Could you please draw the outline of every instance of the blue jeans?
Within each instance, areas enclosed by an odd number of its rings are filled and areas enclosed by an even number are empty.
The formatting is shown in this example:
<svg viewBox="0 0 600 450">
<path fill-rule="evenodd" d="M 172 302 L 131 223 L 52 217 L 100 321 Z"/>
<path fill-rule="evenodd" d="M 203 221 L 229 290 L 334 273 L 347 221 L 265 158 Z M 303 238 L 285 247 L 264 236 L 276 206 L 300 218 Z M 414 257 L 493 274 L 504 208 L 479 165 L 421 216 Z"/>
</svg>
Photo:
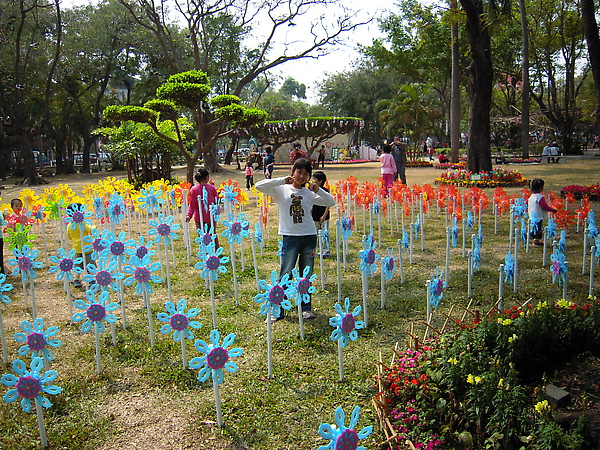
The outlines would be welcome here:
<svg viewBox="0 0 600 450">
<path fill-rule="evenodd" d="M 308 277 L 312 276 L 314 265 L 314 255 L 317 242 L 317 235 L 299 236 L 293 236 L 285 235 L 281 237 L 283 240 L 280 275 L 280 279 L 286 274 L 292 277 L 291 273 L 296 264 L 296 261 L 299 261 L 299 271 L 301 277 L 306 266 L 311 268 Z M 302 311 L 311 311 L 311 302 L 301 304 Z M 283 310 L 279 318 L 283 317 Z"/>
</svg>

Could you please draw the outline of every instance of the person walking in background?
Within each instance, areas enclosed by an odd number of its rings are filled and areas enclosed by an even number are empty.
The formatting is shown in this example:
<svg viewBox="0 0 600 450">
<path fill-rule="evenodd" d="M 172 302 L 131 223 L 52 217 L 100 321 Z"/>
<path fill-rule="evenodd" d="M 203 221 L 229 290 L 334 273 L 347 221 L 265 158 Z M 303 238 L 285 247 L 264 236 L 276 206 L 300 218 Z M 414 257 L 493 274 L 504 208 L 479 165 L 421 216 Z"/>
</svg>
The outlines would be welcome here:
<svg viewBox="0 0 600 450">
<path fill-rule="evenodd" d="M 211 182 L 208 170 L 202 168 L 198 170 L 195 176 L 196 184 L 190 189 L 189 196 L 189 205 L 186 220 L 189 223 L 193 216 L 197 229 L 201 232 L 210 229 L 210 226 L 217 227 L 210 211 L 210 207 L 216 203 L 218 196 L 216 188 Z M 218 235 L 215 235 L 215 243 L 217 249 L 219 246 Z M 201 229 L 204 223 L 205 230 Z"/>
<path fill-rule="evenodd" d="M 335 198 L 315 183 L 311 183 L 306 187 L 312 175 L 312 164 L 306 158 L 299 158 L 293 164 L 290 176 L 258 181 L 256 185 L 257 190 L 272 197 L 278 206 L 279 224 L 279 233 L 282 237 L 280 280 L 286 274 L 290 275 L 297 262 L 299 273 L 304 276 L 304 268 L 310 267 L 309 277 L 311 276 L 314 266 L 314 255 L 317 242 L 317 232 L 315 224 L 311 216 L 311 211 L 314 205 L 329 207 L 335 206 Z M 315 318 L 310 301 L 301 305 L 303 319 L 309 319 Z M 283 317 L 283 308 L 279 317 L 271 319 L 274 321 Z"/>
<path fill-rule="evenodd" d="M 405 166 L 406 160 L 406 156 L 403 144 L 401 142 L 399 136 L 395 136 L 393 142 L 391 146 L 392 150 L 392 154 L 394 158 L 396 165 L 396 171 L 395 179 L 400 179 L 404 185 L 406 183 Z"/>
<path fill-rule="evenodd" d="M 253 175 L 254 177 L 254 172 L 252 166 L 252 164 L 249 160 L 246 165 L 245 171 L 246 181 L 246 186 L 247 190 L 251 190 L 250 189 L 254 184 Z"/>
<path fill-rule="evenodd" d="M 324 246 L 323 249 L 323 256 L 327 258 L 330 254 L 330 246 L 328 225 L 330 217 L 330 208 L 328 207 L 315 204 L 313 206 L 311 214 L 317 230 L 317 235 L 320 230 L 322 233 Z M 312 182 L 318 185 L 322 189 L 327 192 L 329 192 L 326 186 L 327 180 L 326 174 L 320 170 L 313 173 Z"/>
<path fill-rule="evenodd" d="M 272 147 L 269 146 L 265 148 L 265 156 L 263 164 L 265 177 L 267 179 L 271 179 L 274 168 L 274 163 L 275 161 L 274 156 L 272 151 Z"/>
<path fill-rule="evenodd" d="M 543 219 L 547 211 L 555 213 L 557 210 L 547 204 L 544 196 L 542 193 L 544 186 L 544 180 L 540 179 L 534 179 L 531 183 L 531 189 L 532 193 L 528 200 L 528 209 L 530 224 L 530 236 L 534 239 L 533 244 L 539 246 L 543 245 L 542 239 L 543 229 Z"/>
<path fill-rule="evenodd" d="M 325 145 L 321 145 L 321 149 L 320 147 L 317 164 L 317 168 L 320 162 L 321 165 L 321 168 L 325 168 L 324 167 L 326 152 Z"/>
<path fill-rule="evenodd" d="M 383 153 L 379 157 L 381 164 L 381 174 L 383 182 L 384 193 L 384 197 L 388 198 L 389 189 L 392 185 L 394 181 L 397 171 L 396 163 L 394 158 L 391 154 L 391 146 L 385 143 L 382 149 Z"/>
</svg>

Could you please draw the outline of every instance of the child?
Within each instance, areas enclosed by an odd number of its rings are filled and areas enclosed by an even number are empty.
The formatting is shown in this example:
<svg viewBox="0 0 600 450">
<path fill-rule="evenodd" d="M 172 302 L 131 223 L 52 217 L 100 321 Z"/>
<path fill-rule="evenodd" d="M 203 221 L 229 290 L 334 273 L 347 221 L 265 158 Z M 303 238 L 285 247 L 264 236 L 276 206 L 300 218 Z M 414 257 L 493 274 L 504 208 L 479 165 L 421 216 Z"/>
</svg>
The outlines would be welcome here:
<svg viewBox="0 0 600 450">
<path fill-rule="evenodd" d="M 328 222 L 330 218 L 330 208 L 328 207 L 315 204 L 313 206 L 311 214 L 317 230 L 317 235 L 319 230 L 321 231 L 324 239 L 324 247 L 323 256 L 326 257 L 330 255 L 330 245 L 328 237 Z M 330 192 L 325 186 L 327 178 L 324 172 L 320 171 L 315 171 L 313 175 L 312 181 L 325 191 Z"/>
<path fill-rule="evenodd" d="M 267 179 L 271 179 L 272 177 L 273 172 L 274 168 L 274 162 L 275 162 L 273 153 L 272 152 L 272 147 L 269 146 L 265 148 L 264 166 L 264 170 L 265 178 Z"/>
<path fill-rule="evenodd" d="M 17 223 L 21 223 L 23 226 L 27 221 L 26 213 L 23 209 L 23 205 L 22 201 L 18 198 L 12 199 L 10 204 L 12 211 L 7 218 L 7 227 L 14 229 Z"/>
<path fill-rule="evenodd" d="M 3 243 L 3 232 L 4 228 L 7 224 L 7 223 L 4 218 L 4 214 L 0 211 L 0 273 L 4 274 L 4 264 Z"/>
<path fill-rule="evenodd" d="M 71 223 L 67 228 L 67 235 L 71 243 L 72 248 L 76 251 L 76 258 L 83 258 L 83 250 L 82 237 L 91 236 L 92 228 L 89 224 L 84 224 L 84 229 L 82 230 L 78 227 L 71 227 Z M 67 214 L 71 215 L 75 212 L 80 210 L 82 204 L 78 203 L 72 203 L 67 207 L 66 212 Z M 77 265 L 84 270 L 88 264 L 92 262 L 91 255 L 92 250 L 86 253 L 81 265 Z M 82 288 L 82 283 L 80 277 L 81 272 L 74 274 L 75 278 L 73 282 L 73 287 Z"/>
<path fill-rule="evenodd" d="M 384 193 L 384 197 L 388 196 L 389 189 L 393 184 L 396 172 L 397 172 L 396 163 L 393 156 L 391 154 L 391 147 L 388 143 L 383 146 L 383 152 L 380 156 L 381 167 L 381 171 L 383 182 Z"/>
<path fill-rule="evenodd" d="M 254 184 L 253 178 L 254 172 L 252 166 L 252 164 L 249 160 L 246 164 L 245 172 L 246 180 L 246 187 L 249 191 Z"/>
<path fill-rule="evenodd" d="M 544 211 L 549 211 L 555 213 L 556 209 L 546 204 L 545 198 L 542 193 L 545 182 L 541 179 L 534 179 L 531 183 L 531 187 L 532 193 L 528 200 L 528 208 L 530 223 L 530 236 L 534 239 L 533 244 L 539 246 L 544 244 L 541 240 L 543 231 L 543 219 L 545 214 Z"/>
<path fill-rule="evenodd" d="M 210 206 L 215 204 L 218 197 L 217 190 L 210 182 L 210 176 L 208 170 L 204 169 L 199 169 L 195 177 L 197 184 L 193 186 L 190 190 L 189 206 L 186 221 L 189 222 L 193 216 L 197 229 L 203 232 L 202 227 L 203 224 L 205 229 L 210 229 L 210 224 L 215 225 L 214 220 L 211 222 Z M 215 234 L 215 247 L 219 247 L 218 239 Z M 202 207 L 202 216 L 200 216 L 200 207 Z"/>
<path fill-rule="evenodd" d="M 335 206 L 335 199 L 327 192 L 314 183 L 311 183 L 306 187 L 312 173 L 312 163 L 304 158 L 299 158 L 293 164 L 290 176 L 259 181 L 256 185 L 257 190 L 272 197 L 278 206 L 279 224 L 279 232 L 283 239 L 280 275 L 280 280 L 286 273 L 290 275 L 298 259 L 299 265 L 299 273 L 303 275 L 305 267 L 310 267 L 310 278 L 314 264 L 314 255 L 317 239 L 317 233 L 314 221 L 310 217 L 311 208 L 315 205 L 330 207 Z M 303 319 L 311 319 L 315 317 L 310 302 L 301 304 Z M 271 320 L 281 319 L 283 315 L 283 309 L 279 317 Z"/>
</svg>

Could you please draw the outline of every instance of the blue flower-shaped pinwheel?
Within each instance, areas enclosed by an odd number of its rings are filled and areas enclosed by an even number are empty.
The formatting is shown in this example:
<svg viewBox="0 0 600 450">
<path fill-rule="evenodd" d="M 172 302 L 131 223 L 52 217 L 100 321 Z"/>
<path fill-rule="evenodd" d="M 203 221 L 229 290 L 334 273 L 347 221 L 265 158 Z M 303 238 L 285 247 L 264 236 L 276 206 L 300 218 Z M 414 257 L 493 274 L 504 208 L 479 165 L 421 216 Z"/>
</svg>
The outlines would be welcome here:
<svg viewBox="0 0 600 450">
<path fill-rule="evenodd" d="M 59 347 L 62 342 L 56 339 L 51 339 L 58 331 L 57 327 L 53 326 L 44 331 L 44 323 L 42 318 L 36 318 L 33 323 L 33 327 L 28 321 L 22 321 L 20 325 L 23 332 L 15 333 L 14 338 L 18 342 L 25 344 L 19 348 L 18 352 L 19 356 L 25 356 L 31 351 L 33 357 L 46 357 L 50 362 L 54 359 L 53 355 L 48 346 L 53 347 Z"/>
<path fill-rule="evenodd" d="M 379 218 L 380 212 L 380 203 L 378 198 L 376 197 L 375 197 L 372 208 L 373 208 L 373 212 L 376 217 Z"/>
<path fill-rule="evenodd" d="M 161 212 L 158 216 L 158 220 L 151 220 L 149 223 L 151 227 L 147 234 L 154 237 L 154 243 L 160 243 L 164 242 L 165 245 L 169 245 L 171 240 L 177 240 L 177 234 L 174 232 L 180 229 L 180 224 L 173 224 L 174 218 L 171 214 L 166 219 Z"/>
<path fill-rule="evenodd" d="M 202 278 L 207 279 L 208 276 L 214 281 L 218 280 L 219 273 L 223 273 L 227 272 L 227 268 L 225 266 L 229 261 L 229 257 L 221 256 L 224 250 L 222 246 L 215 250 L 215 243 L 213 242 L 207 246 L 206 251 L 200 251 L 198 255 L 201 261 L 195 264 L 195 268 L 201 271 Z"/>
<path fill-rule="evenodd" d="M 90 235 L 84 235 L 83 240 L 85 244 L 83 247 L 83 251 L 87 254 L 86 255 L 90 254 L 91 259 L 96 260 L 101 257 L 101 253 L 107 248 L 108 244 L 105 238 L 106 234 L 106 229 L 101 232 L 95 228 L 90 229 Z"/>
<path fill-rule="evenodd" d="M 515 259 L 509 250 L 505 258 L 505 263 L 504 272 L 505 276 L 504 278 L 504 282 L 508 282 L 512 283 L 513 281 L 515 266 Z"/>
<path fill-rule="evenodd" d="M 520 236 L 520 240 L 522 247 L 525 247 L 527 242 L 527 229 L 525 220 L 525 216 L 522 216 L 520 220 L 521 221 Z"/>
<path fill-rule="evenodd" d="M 158 313 L 158 320 L 167 323 L 161 327 L 160 333 L 167 334 L 173 331 L 173 339 L 177 342 L 181 342 L 183 338 L 191 340 L 195 338 L 193 334 L 188 328 L 200 329 L 202 326 L 199 321 L 189 320 L 198 315 L 199 311 L 197 308 L 189 309 L 186 313 L 187 301 L 181 298 L 176 307 L 173 302 L 169 301 L 165 302 L 165 306 L 167 313 Z"/>
<path fill-rule="evenodd" d="M 341 223 L 342 227 L 342 235 L 343 239 L 347 241 L 349 237 L 353 234 L 354 223 L 351 217 L 347 215 L 343 215 Z"/>
<path fill-rule="evenodd" d="M 235 191 L 235 186 L 232 184 L 226 184 L 228 185 L 224 185 L 224 187 L 220 193 L 220 197 L 224 199 L 224 201 L 229 202 L 233 205 L 237 205 L 239 201 L 237 197 L 237 193 Z"/>
<path fill-rule="evenodd" d="M 133 239 L 129 240 L 125 243 L 126 247 L 125 252 L 130 256 L 134 256 L 138 258 L 138 259 L 142 259 L 146 256 L 152 256 L 156 254 L 156 250 L 151 250 L 150 248 L 153 244 L 153 240 L 149 240 L 146 244 L 144 236 L 140 236 L 138 241 Z"/>
<path fill-rule="evenodd" d="M 132 256 L 128 265 L 123 266 L 123 273 L 130 275 L 130 276 L 124 280 L 124 285 L 129 286 L 136 282 L 135 292 L 140 295 L 144 292 L 153 293 L 152 283 L 160 283 L 162 278 L 151 273 L 160 270 L 161 264 L 158 262 L 152 263 L 148 253 L 144 257 L 140 258 L 136 256 Z"/>
<path fill-rule="evenodd" d="M 4 274 L 0 274 L 0 301 L 1 301 L 6 304 L 10 304 L 11 303 L 11 299 L 6 295 L 3 293 L 6 292 L 11 291 L 13 288 L 12 284 L 8 283 L 6 283 L 6 275 Z"/>
<path fill-rule="evenodd" d="M 429 299 L 430 305 L 436 308 L 438 307 L 440 302 L 443 298 L 444 293 L 445 283 L 443 280 L 444 274 L 444 270 L 440 271 L 436 267 L 435 273 L 431 274 L 431 281 L 429 285 Z"/>
<path fill-rule="evenodd" d="M 195 348 L 200 352 L 204 354 L 204 356 L 192 358 L 189 363 L 190 368 L 196 369 L 200 369 L 197 379 L 202 382 L 206 381 L 211 373 L 214 384 L 222 384 L 224 379 L 223 369 L 235 374 L 238 369 L 238 365 L 229 358 L 241 356 L 244 351 L 240 348 L 233 348 L 228 350 L 228 347 L 233 344 L 236 336 L 233 332 L 226 336 L 221 346 L 219 345 L 220 335 L 219 331 L 215 329 L 211 331 L 210 337 L 211 345 L 202 340 L 195 340 Z"/>
<path fill-rule="evenodd" d="M 277 318 L 279 317 L 281 308 L 288 310 L 292 307 L 291 302 L 285 297 L 291 297 L 291 290 L 289 286 L 289 275 L 285 274 L 278 283 L 278 278 L 277 271 L 273 270 L 270 277 L 271 283 L 270 285 L 264 280 L 259 280 L 259 288 L 264 290 L 265 292 L 257 294 L 254 298 L 254 302 L 261 304 L 260 310 L 260 314 L 265 315 L 270 311 L 272 317 Z"/>
<path fill-rule="evenodd" d="M 92 212 L 86 210 L 86 205 L 78 203 L 73 203 L 66 209 L 66 213 L 64 217 L 65 222 L 70 229 L 77 229 L 84 230 L 86 225 L 92 226 L 90 218 L 92 216 Z"/>
<path fill-rule="evenodd" d="M 561 249 L 556 249 L 551 256 L 551 265 L 550 269 L 553 275 L 553 283 L 557 282 L 560 287 L 565 281 L 568 269 L 565 263 L 565 257 L 564 253 L 559 250 Z"/>
<path fill-rule="evenodd" d="M 100 218 L 104 217 L 104 198 L 102 197 L 94 197 L 93 202 L 94 213 L 96 218 Z"/>
<path fill-rule="evenodd" d="M 410 245 L 410 239 L 409 235 L 407 231 L 403 229 L 402 232 L 402 246 L 406 249 L 408 249 Z"/>
<path fill-rule="evenodd" d="M 555 222 L 553 218 L 549 218 L 548 221 L 546 229 L 546 238 L 551 239 L 557 236 L 557 227 Z"/>
<path fill-rule="evenodd" d="M 416 221 L 413 223 L 411 225 L 413 229 L 414 236 L 418 236 L 420 231 L 420 215 L 417 215 L 416 217 Z"/>
<path fill-rule="evenodd" d="M 121 289 L 116 281 L 124 277 L 123 273 L 117 271 L 117 261 L 110 261 L 110 263 L 106 257 L 102 257 L 97 261 L 97 265 L 92 263 L 88 264 L 86 268 L 89 273 L 83 276 L 84 281 L 91 283 L 91 288 L 95 290 L 99 288 L 104 291 L 111 289 L 115 292 L 117 292 Z"/>
<path fill-rule="evenodd" d="M 469 230 L 473 227 L 474 223 L 473 213 L 470 209 L 467 213 L 467 226 L 469 229 Z"/>
<path fill-rule="evenodd" d="M 58 374 L 53 369 L 42 374 L 42 370 L 44 367 L 43 358 L 33 358 L 30 364 L 30 371 L 27 370 L 27 365 L 19 359 L 13 361 L 12 365 L 13 369 L 19 376 L 8 374 L 3 375 L 1 379 L 2 383 L 8 387 L 14 387 L 13 389 L 9 389 L 3 398 L 8 403 L 16 401 L 20 397 L 22 397 L 21 404 L 22 410 L 27 413 L 31 412 L 32 400 L 43 407 L 48 408 L 53 404 L 41 394 L 55 395 L 61 393 L 62 388 L 51 384 L 56 378 Z"/>
<path fill-rule="evenodd" d="M 222 212 L 220 204 L 214 204 L 209 206 L 210 211 L 213 218 L 215 222 L 219 223 L 221 220 L 221 216 Z"/>
<path fill-rule="evenodd" d="M 9 265 L 15 266 L 12 275 L 17 276 L 20 271 L 22 281 L 25 282 L 30 278 L 35 279 L 37 278 L 37 274 L 34 269 L 38 269 L 43 267 L 43 263 L 35 260 L 39 255 L 39 251 L 35 249 L 31 249 L 29 246 L 25 245 L 20 249 L 16 248 L 11 251 L 15 257 L 15 258 L 8 261 Z"/>
<path fill-rule="evenodd" d="M 209 230 L 204 232 L 200 229 L 198 229 L 198 237 L 194 241 L 200 245 L 201 252 L 206 250 L 210 244 L 215 242 L 216 237 L 214 232 L 214 228 L 212 225 Z"/>
<path fill-rule="evenodd" d="M 113 324 L 117 321 L 117 317 L 109 312 L 116 310 L 119 306 L 116 302 L 107 303 L 109 296 L 108 290 L 100 292 L 96 302 L 96 291 L 89 289 L 86 293 L 87 302 L 81 299 L 75 300 L 74 305 L 79 309 L 85 310 L 85 312 L 73 314 L 72 322 L 79 322 L 85 320 L 82 326 L 81 330 L 84 334 L 91 330 L 93 325 L 97 325 L 99 334 L 105 331 L 103 320 Z"/>
<path fill-rule="evenodd" d="M 393 278 L 393 276 L 395 269 L 395 263 L 393 255 L 388 257 L 384 257 L 382 260 L 381 269 L 385 280 L 389 280 Z"/>
<path fill-rule="evenodd" d="M 338 302 L 333 306 L 336 312 L 336 316 L 330 318 L 329 322 L 332 327 L 335 327 L 330 337 L 331 341 L 339 341 L 341 347 L 345 348 L 350 340 L 355 341 L 358 337 L 357 330 L 364 328 L 364 321 L 357 321 L 356 319 L 362 310 L 361 306 L 356 306 L 350 314 L 350 299 L 346 298 L 344 302 L 344 310 Z"/>
<path fill-rule="evenodd" d="M 529 222 L 530 236 L 534 236 L 538 234 L 541 228 L 542 224 L 542 218 L 534 217 L 530 216 L 529 218 Z"/>
<path fill-rule="evenodd" d="M 478 270 L 480 269 L 481 257 L 481 252 L 482 238 L 481 227 L 479 231 L 479 232 L 475 237 L 473 241 L 473 268 L 474 270 Z"/>
<path fill-rule="evenodd" d="M 561 252 L 564 253 L 566 249 L 566 230 L 562 230 L 560 236 L 559 243 L 558 247 Z"/>
<path fill-rule="evenodd" d="M 595 255 L 598 260 L 600 260 L 600 235 L 597 235 L 595 241 L 596 253 Z"/>
<path fill-rule="evenodd" d="M 586 216 L 586 224 L 588 236 L 588 238 L 593 240 L 594 239 L 598 236 L 598 229 L 596 225 L 595 216 L 595 214 L 593 210 L 589 210 L 587 218 Z"/>
<path fill-rule="evenodd" d="M 123 196 L 116 193 L 112 193 L 109 199 L 107 210 L 110 221 L 116 224 L 120 224 L 121 219 L 124 217 L 125 204 L 124 206 Z"/>
<path fill-rule="evenodd" d="M 139 190 L 141 195 L 138 200 L 140 204 L 140 208 L 144 210 L 150 214 L 160 211 L 160 206 L 164 201 L 156 191 L 154 186 L 147 187 L 149 188 Z"/>
<path fill-rule="evenodd" d="M 302 277 L 296 267 L 292 271 L 292 279 L 289 284 L 291 295 L 295 300 L 297 306 L 303 302 L 307 304 L 310 300 L 310 295 L 316 291 L 316 287 L 312 286 L 312 282 L 316 279 L 317 275 L 315 274 L 310 275 L 312 268 L 308 266 L 304 268 Z"/>
<path fill-rule="evenodd" d="M 259 223 L 257 221 L 254 225 L 255 230 L 254 235 L 255 242 L 260 245 L 263 241 L 263 236 L 261 228 Z"/>
<path fill-rule="evenodd" d="M 58 256 L 54 255 L 50 256 L 50 261 L 56 265 L 49 268 L 49 273 L 56 273 L 57 280 L 61 281 L 65 279 L 70 282 L 74 279 L 72 271 L 78 274 L 82 272 L 82 268 L 77 266 L 83 262 L 83 257 L 76 257 L 76 252 L 73 248 L 68 253 L 62 248 L 58 248 Z"/>
<path fill-rule="evenodd" d="M 372 433 L 372 426 L 365 427 L 358 433 L 354 428 L 358 422 L 360 415 L 360 409 L 357 405 L 353 410 L 348 428 L 345 425 L 345 414 L 341 406 L 335 410 L 335 417 L 336 425 L 325 423 L 321 424 L 318 431 L 321 437 L 331 441 L 325 446 L 320 446 L 317 450 L 366 450 L 364 446 L 359 446 L 359 440 L 364 439 Z"/>
<path fill-rule="evenodd" d="M 117 261 L 117 263 L 125 263 L 127 258 L 127 243 L 131 241 L 126 241 L 127 233 L 123 231 L 116 235 L 110 232 L 106 232 L 104 236 L 105 241 L 107 245 L 103 252 L 103 256 L 107 256 L 112 260 Z"/>
<path fill-rule="evenodd" d="M 524 199 L 519 197 L 514 200 L 513 209 L 513 216 L 517 218 L 525 215 L 527 211 L 528 206 Z"/>
<path fill-rule="evenodd" d="M 243 213 L 240 213 L 236 220 L 232 214 L 228 214 L 229 220 L 222 221 L 225 227 L 222 233 L 222 236 L 226 237 L 229 243 L 241 243 L 243 237 L 248 237 L 249 233 L 248 229 L 249 227 L 249 222 L 244 219 Z"/>
<path fill-rule="evenodd" d="M 456 216 L 453 217 L 452 236 L 452 247 L 456 249 L 457 245 L 459 230 L 457 218 Z"/>
<path fill-rule="evenodd" d="M 375 251 L 376 247 L 376 243 L 373 239 L 372 235 L 368 236 L 363 236 L 362 242 L 363 250 L 359 252 L 359 256 L 361 259 L 360 270 L 368 276 L 370 276 L 374 274 L 377 268 L 376 262 L 379 260 L 379 255 L 377 255 Z"/>
</svg>

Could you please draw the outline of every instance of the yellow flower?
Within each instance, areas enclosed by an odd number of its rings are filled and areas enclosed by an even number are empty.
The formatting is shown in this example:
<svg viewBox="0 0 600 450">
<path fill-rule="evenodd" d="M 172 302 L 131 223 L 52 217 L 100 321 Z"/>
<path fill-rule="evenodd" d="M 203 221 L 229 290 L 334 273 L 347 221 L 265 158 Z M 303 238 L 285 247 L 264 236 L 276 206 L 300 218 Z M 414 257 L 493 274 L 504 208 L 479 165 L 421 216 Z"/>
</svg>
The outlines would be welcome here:
<svg viewBox="0 0 600 450">
<path fill-rule="evenodd" d="M 512 336 L 508 338 L 508 342 L 512 344 L 513 343 L 518 339 L 518 336 L 515 334 L 512 335 Z"/>
<path fill-rule="evenodd" d="M 573 302 L 568 301 L 564 299 L 562 299 L 557 302 L 558 307 L 566 309 L 570 309 L 574 304 Z"/>
<path fill-rule="evenodd" d="M 547 400 L 544 400 L 539 402 L 535 405 L 535 409 L 539 414 L 543 414 L 547 413 L 551 410 L 551 406 L 549 404 Z"/>
<path fill-rule="evenodd" d="M 470 384 L 474 385 L 479 384 L 482 380 L 483 382 L 483 378 L 479 376 L 474 376 L 471 374 L 470 373 L 467 377 L 467 382 Z"/>
<path fill-rule="evenodd" d="M 499 389 L 503 387 L 504 383 L 504 379 L 502 378 L 500 378 L 499 382 L 498 380 L 498 384 L 497 386 Z"/>
<path fill-rule="evenodd" d="M 507 326 L 507 325 L 511 325 L 512 323 L 512 319 L 508 318 L 503 320 L 502 325 Z"/>
<path fill-rule="evenodd" d="M 475 376 L 475 384 L 479 384 L 482 380 L 483 382 L 483 378 L 479 376 Z"/>
<path fill-rule="evenodd" d="M 539 310 L 545 309 L 548 308 L 548 302 L 546 301 L 545 301 L 538 303 L 538 304 L 536 308 Z"/>
<path fill-rule="evenodd" d="M 446 361 L 455 365 L 459 363 L 458 359 L 454 358 L 451 358 Z"/>
<path fill-rule="evenodd" d="M 21 198 L 24 204 L 27 209 L 31 209 L 32 207 L 38 203 L 39 198 L 32 189 L 23 189 L 20 194 L 20 198 Z"/>
</svg>

